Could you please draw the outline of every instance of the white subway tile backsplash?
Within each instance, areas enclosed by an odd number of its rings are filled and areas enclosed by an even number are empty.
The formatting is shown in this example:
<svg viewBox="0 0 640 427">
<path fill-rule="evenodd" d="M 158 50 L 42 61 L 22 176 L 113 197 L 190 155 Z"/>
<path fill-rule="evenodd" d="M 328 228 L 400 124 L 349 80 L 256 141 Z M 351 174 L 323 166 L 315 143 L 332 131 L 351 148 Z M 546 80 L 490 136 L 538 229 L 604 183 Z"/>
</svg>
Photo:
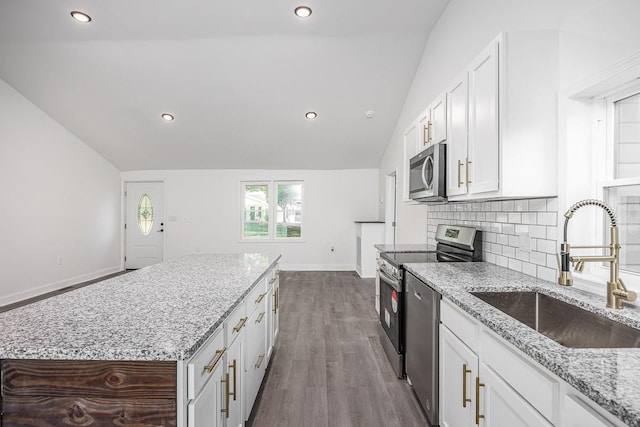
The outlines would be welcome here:
<svg viewBox="0 0 640 427">
<path fill-rule="evenodd" d="M 557 213 L 555 212 L 542 212 L 538 213 L 538 224 L 540 225 L 555 226 L 557 225 Z"/>
<path fill-rule="evenodd" d="M 537 269 L 537 277 L 543 280 L 551 281 L 552 282 L 556 282 L 557 280 L 557 276 L 556 269 L 547 268 L 547 267 L 538 266 Z"/>
<path fill-rule="evenodd" d="M 508 221 L 509 223 L 518 224 L 522 222 L 522 214 L 518 212 L 509 212 L 508 215 Z"/>
<path fill-rule="evenodd" d="M 472 226 L 483 230 L 483 261 L 495 264 L 546 280 L 556 282 L 556 267 L 555 254 L 557 250 L 558 230 L 557 221 L 559 215 L 557 198 L 542 199 L 512 200 L 501 201 L 452 203 L 440 205 L 428 206 L 427 244 L 435 244 L 434 236 L 438 224 L 442 223 Z M 530 233 L 530 250 L 520 249 L 522 233 Z"/>
</svg>

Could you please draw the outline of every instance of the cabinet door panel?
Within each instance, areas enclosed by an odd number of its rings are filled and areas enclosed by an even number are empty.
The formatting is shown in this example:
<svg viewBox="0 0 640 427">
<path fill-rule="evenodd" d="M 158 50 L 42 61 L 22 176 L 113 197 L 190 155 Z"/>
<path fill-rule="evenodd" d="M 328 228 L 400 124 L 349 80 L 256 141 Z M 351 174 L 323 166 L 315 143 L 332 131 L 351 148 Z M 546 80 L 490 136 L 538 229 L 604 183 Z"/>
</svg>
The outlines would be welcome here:
<svg viewBox="0 0 640 427">
<path fill-rule="evenodd" d="M 614 425 L 606 420 L 592 408 L 583 402 L 579 398 L 569 395 L 564 395 L 564 407 L 562 413 L 562 427 L 582 427 L 586 426 L 593 427 L 613 427 Z"/>
<path fill-rule="evenodd" d="M 445 141 L 447 138 L 447 131 L 446 118 L 447 114 L 446 103 L 446 95 L 444 92 L 432 103 L 430 108 L 431 112 L 431 135 L 430 143 L 439 143 Z"/>
<path fill-rule="evenodd" d="M 212 373 L 212 378 L 207 382 L 197 398 L 188 404 L 188 427 L 222 427 L 224 414 L 221 410 L 225 409 L 223 400 L 224 392 L 220 379 L 223 379 L 223 365 L 219 365 Z"/>
<path fill-rule="evenodd" d="M 243 352 L 243 340 L 240 339 L 235 341 L 227 354 L 227 372 L 229 375 L 231 397 L 229 403 L 229 416 L 226 421 L 228 427 L 236 427 L 243 424 L 245 419 L 244 415 L 243 398 L 244 375 Z"/>
<path fill-rule="evenodd" d="M 474 416 L 475 405 L 474 380 L 478 375 L 478 357 L 446 327 L 441 324 L 440 329 L 440 349 L 441 353 L 440 362 L 440 370 L 441 374 L 440 381 L 441 390 L 440 398 L 441 427 L 458 427 L 471 426 L 475 424 Z"/>
<path fill-rule="evenodd" d="M 480 363 L 479 372 L 480 383 L 484 385 L 477 389 L 478 393 L 479 411 L 480 415 L 485 415 L 480 420 L 480 427 L 511 427 L 515 426 L 524 427 L 548 427 L 553 426 L 547 420 L 497 375 L 492 370 L 482 363 Z"/>
<path fill-rule="evenodd" d="M 468 150 L 469 172 L 469 194 L 498 191 L 499 165 L 499 129 L 498 114 L 499 85 L 498 64 L 499 46 L 497 40 L 483 51 L 471 65 L 469 73 L 469 141 Z"/>
<path fill-rule="evenodd" d="M 449 128 L 447 144 L 447 196 L 453 196 L 467 193 L 466 178 L 466 166 L 468 135 L 468 73 L 465 71 L 451 84 L 447 92 L 448 102 L 448 118 Z"/>
</svg>

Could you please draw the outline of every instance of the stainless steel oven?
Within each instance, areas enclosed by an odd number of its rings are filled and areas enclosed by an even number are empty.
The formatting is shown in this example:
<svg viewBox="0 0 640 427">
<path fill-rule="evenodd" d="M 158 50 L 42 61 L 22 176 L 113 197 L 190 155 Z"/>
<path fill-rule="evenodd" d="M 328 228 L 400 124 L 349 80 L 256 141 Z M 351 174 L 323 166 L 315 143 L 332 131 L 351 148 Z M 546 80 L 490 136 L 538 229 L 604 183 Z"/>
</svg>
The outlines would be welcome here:
<svg viewBox="0 0 640 427">
<path fill-rule="evenodd" d="M 430 146 L 409 160 L 409 197 L 414 200 L 422 202 L 442 202 L 446 201 L 446 145 L 443 143 L 439 143 Z"/>
</svg>

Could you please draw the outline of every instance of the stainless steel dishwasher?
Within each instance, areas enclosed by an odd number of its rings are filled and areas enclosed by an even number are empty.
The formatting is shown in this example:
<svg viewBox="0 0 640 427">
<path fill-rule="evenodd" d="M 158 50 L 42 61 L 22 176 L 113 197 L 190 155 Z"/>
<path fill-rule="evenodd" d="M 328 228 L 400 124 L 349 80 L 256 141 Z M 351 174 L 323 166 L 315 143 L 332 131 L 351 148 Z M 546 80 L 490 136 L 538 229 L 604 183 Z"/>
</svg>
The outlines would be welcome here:
<svg viewBox="0 0 640 427">
<path fill-rule="evenodd" d="M 438 354 L 440 307 L 440 294 L 408 272 L 405 276 L 406 284 L 406 371 L 407 379 L 412 386 L 425 413 L 431 426 L 437 426 L 439 422 L 439 410 L 438 377 L 439 361 Z"/>
</svg>

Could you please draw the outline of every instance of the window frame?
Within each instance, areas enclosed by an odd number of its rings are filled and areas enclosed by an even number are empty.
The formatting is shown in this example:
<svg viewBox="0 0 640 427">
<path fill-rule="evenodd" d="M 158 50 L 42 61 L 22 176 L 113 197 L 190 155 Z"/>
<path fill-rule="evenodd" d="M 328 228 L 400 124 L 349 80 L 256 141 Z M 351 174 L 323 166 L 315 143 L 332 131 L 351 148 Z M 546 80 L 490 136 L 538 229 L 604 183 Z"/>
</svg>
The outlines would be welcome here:
<svg viewBox="0 0 640 427">
<path fill-rule="evenodd" d="M 595 105 L 596 109 L 597 123 L 595 133 L 595 141 L 593 166 L 596 178 L 595 185 L 595 194 L 598 199 L 605 201 L 606 190 L 612 188 L 619 188 L 631 185 L 640 185 L 640 173 L 637 177 L 621 178 L 615 178 L 617 157 L 616 152 L 616 102 L 640 93 L 640 82 L 635 82 L 623 86 L 604 95 L 599 103 Z M 609 280 L 609 265 L 602 263 L 589 263 L 584 279 L 601 282 Z M 632 271 L 620 268 L 620 273 L 625 283 L 632 288 L 640 290 L 640 274 Z M 604 245 L 609 241 L 609 228 L 608 219 L 605 215 L 605 220 L 596 219 L 596 236 L 602 236 Z"/>
<path fill-rule="evenodd" d="M 304 238 L 305 234 L 304 229 L 305 205 L 304 197 L 305 189 L 304 180 L 244 180 L 240 181 L 240 242 L 249 243 L 256 243 L 263 242 L 267 243 L 282 242 L 304 242 Z M 301 185 L 301 204 L 300 227 L 300 237 L 277 237 L 277 215 L 278 211 L 277 198 L 277 190 L 278 186 L 284 184 L 297 184 Z M 269 192 L 268 202 L 269 208 L 268 236 L 264 237 L 245 237 L 245 221 L 244 217 L 245 213 L 245 189 L 247 185 L 264 185 L 268 186 Z"/>
</svg>

